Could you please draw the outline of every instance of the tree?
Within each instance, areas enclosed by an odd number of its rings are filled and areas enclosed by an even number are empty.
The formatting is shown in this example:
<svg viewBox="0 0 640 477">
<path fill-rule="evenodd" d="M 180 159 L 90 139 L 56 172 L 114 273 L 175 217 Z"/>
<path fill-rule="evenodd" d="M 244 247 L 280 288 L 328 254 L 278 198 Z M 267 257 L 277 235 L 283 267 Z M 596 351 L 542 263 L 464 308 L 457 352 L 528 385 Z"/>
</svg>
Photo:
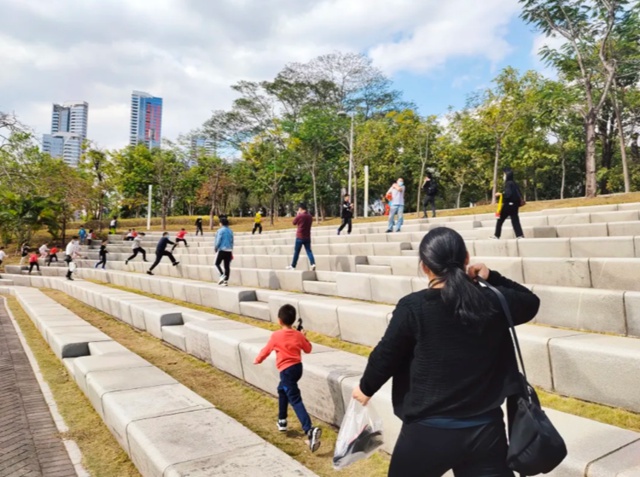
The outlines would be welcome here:
<svg viewBox="0 0 640 477">
<path fill-rule="evenodd" d="M 587 197 L 593 197 L 597 194 L 596 161 L 596 138 L 597 118 L 607 99 L 617 71 L 617 60 L 611 53 L 611 42 L 625 12 L 629 0 L 519 0 L 523 7 L 522 17 L 526 21 L 533 24 L 549 37 L 561 37 L 567 40 L 565 44 L 557 48 L 546 46 L 541 51 L 542 57 L 550 64 L 556 67 L 567 81 L 580 84 L 584 99 L 581 111 L 585 123 L 586 146 L 585 169 L 586 183 L 585 192 Z M 597 60 L 594 59 L 593 51 L 597 51 Z"/>
<path fill-rule="evenodd" d="M 161 227 L 166 230 L 168 212 L 172 205 L 176 192 L 186 170 L 187 166 L 183 158 L 180 157 L 179 153 L 173 145 L 169 142 L 168 147 L 163 145 L 163 148 L 151 149 L 152 165 L 152 182 L 155 187 L 156 193 L 160 200 L 161 214 Z"/>
<path fill-rule="evenodd" d="M 101 230 L 108 199 L 113 190 L 113 180 L 114 174 L 113 165 L 106 152 L 96 148 L 90 143 L 86 143 L 83 148 L 83 152 L 78 165 L 78 170 L 85 175 L 93 184 L 90 195 L 92 202 L 90 209 L 93 215 L 99 222 L 100 231 Z"/>
</svg>

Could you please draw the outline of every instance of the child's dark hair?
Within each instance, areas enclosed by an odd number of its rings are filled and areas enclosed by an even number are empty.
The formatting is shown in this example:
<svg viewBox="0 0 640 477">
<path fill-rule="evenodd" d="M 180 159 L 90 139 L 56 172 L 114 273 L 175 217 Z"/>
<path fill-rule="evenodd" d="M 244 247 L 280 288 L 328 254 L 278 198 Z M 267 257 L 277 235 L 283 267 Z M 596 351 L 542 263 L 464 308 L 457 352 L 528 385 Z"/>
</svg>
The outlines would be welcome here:
<svg viewBox="0 0 640 477">
<path fill-rule="evenodd" d="M 296 317 L 296 311 L 295 307 L 289 304 L 286 304 L 281 307 L 278 312 L 278 317 L 282 322 L 285 326 L 291 326 L 295 323 Z"/>
<path fill-rule="evenodd" d="M 491 302 L 484 295 L 479 288 L 469 277 L 465 271 L 465 263 L 468 255 L 464 240 L 460 234 L 451 228 L 440 227 L 431 230 L 422 240 L 419 251 L 421 261 L 436 277 L 432 282 L 444 284 L 441 295 L 445 305 L 463 324 L 476 331 L 480 331 L 494 312 Z"/>
</svg>

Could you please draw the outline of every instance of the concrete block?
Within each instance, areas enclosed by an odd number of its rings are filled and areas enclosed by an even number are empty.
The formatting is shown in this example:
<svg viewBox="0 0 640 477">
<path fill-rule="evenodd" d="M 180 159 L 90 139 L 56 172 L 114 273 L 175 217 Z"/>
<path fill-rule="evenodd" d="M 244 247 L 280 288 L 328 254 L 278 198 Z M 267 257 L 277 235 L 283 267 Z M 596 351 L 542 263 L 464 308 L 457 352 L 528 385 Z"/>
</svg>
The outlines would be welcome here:
<svg viewBox="0 0 640 477">
<path fill-rule="evenodd" d="M 337 296 L 337 286 L 335 282 L 309 281 L 304 281 L 303 284 L 304 292 L 308 294 L 312 294 L 330 296 Z"/>
<path fill-rule="evenodd" d="M 398 276 L 390 276 L 386 277 L 382 276 L 371 276 L 371 282 L 372 301 L 379 303 L 386 303 L 395 305 L 403 297 L 413 292 L 412 281 L 412 277 Z"/>
<path fill-rule="evenodd" d="M 562 394 L 576 397 L 580 399 L 626 409 L 636 412 L 640 412 L 640 401 L 637 396 L 640 385 L 640 376 L 637 371 L 640 365 L 640 343 L 637 339 L 599 335 L 584 334 L 550 342 L 550 350 L 556 391 Z"/>
<path fill-rule="evenodd" d="M 549 215 L 547 218 L 549 226 L 587 224 L 591 223 L 589 213 L 575 213 L 577 214 L 563 215 Z"/>
<path fill-rule="evenodd" d="M 71 326 L 68 330 L 63 327 L 55 328 L 55 332 L 50 333 L 48 342 L 54 353 L 59 359 L 80 357 L 89 355 L 89 343 L 93 342 L 108 341 L 113 341 L 110 337 L 94 328 L 86 331 L 78 331 Z"/>
<path fill-rule="evenodd" d="M 246 268 L 244 269 L 238 269 L 240 275 L 242 286 L 251 287 L 260 287 L 260 283 L 258 273 L 259 270 L 254 268 L 250 269 Z"/>
<path fill-rule="evenodd" d="M 640 439 L 622 448 L 592 463 L 589 467 L 588 477 L 607 477 L 612 476 L 627 477 L 631 477 L 640 475 Z"/>
<path fill-rule="evenodd" d="M 193 321 L 187 322 L 184 327 L 186 352 L 206 362 L 211 363 L 211 354 L 209 342 L 209 333 L 213 331 L 231 329 L 251 329 L 251 326 L 243 323 L 225 319 L 220 320 L 204 321 Z"/>
<path fill-rule="evenodd" d="M 415 292 L 425 290 L 429 288 L 429 282 L 427 277 L 418 277 L 416 278 L 412 278 L 411 283 L 412 281 L 412 291 Z"/>
<path fill-rule="evenodd" d="M 74 375 L 80 389 L 87 395 L 86 379 L 92 372 L 147 367 L 153 366 L 148 362 L 134 353 L 128 351 L 126 354 L 117 354 L 97 356 L 89 356 L 79 357 L 74 360 Z"/>
<path fill-rule="evenodd" d="M 231 418 L 216 409 L 205 409 L 141 420 L 130 424 L 128 428 L 129 453 L 133 462 L 144 477 L 169 477 L 190 475 L 201 477 L 208 475 L 223 475 L 215 471 L 211 473 L 177 473 L 171 469 L 178 469 L 180 464 L 193 465 L 196 461 L 216 455 L 232 458 L 237 455 L 237 450 L 250 448 L 265 443 L 262 439 Z M 236 475 L 233 471 L 228 475 Z M 253 476 L 261 475 L 257 473 Z"/>
<path fill-rule="evenodd" d="M 525 258 L 523 261 L 524 281 L 529 284 L 534 284 L 590 288 L 592 284 L 589 268 L 589 260 L 579 258 L 573 259 L 541 258 Z"/>
<path fill-rule="evenodd" d="M 358 265 L 367 263 L 367 256 L 361 256 L 353 255 L 351 256 L 339 256 L 331 257 L 332 261 L 331 266 L 331 271 L 342 272 L 355 272 L 357 264 Z"/>
<path fill-rule="evenodd" d="M 629 211 L 610 212 L 598 213 L 591 213 L 591 223 L 601 223 L 624 222 L 629 222 L 638 221 L 639 218 L 637 210 L 633 210 Z"/>
<path fill-rule="evenodd" d="M 351 243 L 350 246 L 350 253 L 354 255 L 368 256 L 369 255 L 375 255 L 374 248 L 374 243 Z M 383 255 L 385 254 L 380 254 Z"/>
<path fill-rule="evenodd" d="M 475 240 L 477 241 L 470 242 L 467 247 L 470 255 L 485 256 L 510 257 L 518 257 L 518 240 Z M 473 248 L 468 247 L 470 244 Z"/>
<path fill-rule="evenodd" d="M 162 339 L 166 342 L 179 349 L 182 351 L 186 351 L 186 341 L 184 329 L 184 326 L 162 326 Z"/>
<path fill-rule="evenodd" d="M 213 409 L 212 405 L 207 401 L 181 384 L 168 384 L 146 388 L 133 389 L 109 393 L 103 396 L 102 401 L 105 423 L 116 439 L 125 450 L 130 450 L 127 436 L 127 427 L 137 420 L 148 420 L 152 418 L 171 414 L 178 415 L 204 409 Z"/>
<path fill-rule="evenodd" d="M 517 241 L 518 251 L 520 257 L 531 257 L 560 258 L 571 257 L 571 253 L 570 238 L 557 238 L 549 239 L 537 238 L 535 239 L 522 239 Z"/>
<path fill-rule="evenodd" d="M 640 202 L 634 202 L 636 203 L 631 203 L 617 204 L 617 210 L 619 211 L 634 210 L 640 210 Z"/>
<path fill-rule="evenodd" d="M 240 302 L 240 314 L 264 321 L 271 321 L 270 312 L 268 303 L 256 301 L 254 302 Z"/>
<path fill-rule="evenodd" d="M 100 416 L 104 419 L 104 412 L 102 404 L 102 397 L 108 393 L 126 390 L 146 388 L 163 385 L 178 384 L 176 380 L 156 367 L 152 366 L 143 367 L 98 371 L 94 371 L 86 376 L 86 388 L 85 393 Z"/>
<path fill-rule="evenodd" d="M 356 273 L 373 275 L 377 275 L 392 276 L 392 270 L 390 266 L 382 265 L 357 265 L 356 269 Z"/>
<path fill-rule="evenodd" d="M 518 326 L 518 337 L 520 342 L 528 378 L 530 383 L 541 387 L 552 392 L 554 389 L 553 377 L 549 352 L 549 343 L 553 340 L 579 334 L 578 332 L 531 325 Z"/>
<path fill-rule="evenodd" d="M 341 339 L 349 342 L 371 346 L 375 346 L 380 340 L 385 332 L 392 312 L 395 307 L 383 305 L 378 305 L 362 303 L 342 306 L 338 306 L 338 317 L 341 334 Z"/>
<path fill-rule="evenodd" d="M 185 301 L 189 301 L 188 296 L 186 290 L 186 283 L 174 279 L 171 283 L 173 297 L 178 300 Z"/>
<path fill-rule="evenodd" d="M 591 258 L 589 263 L 593 288 L 612 289 L 634 291 L 640 291 L 639 269 L 640 263 L 640 259 L 606 258 Z"/>
<path fill-rule="evenodd" d="M 218 291 L 221 289 L 212 285 L 196 285 L 200 287 L 200 294 L 202 303 L 202 307 L 203 306 L 216 309 L 220 309 L 219 305 L 220 301 Z"/>
<path fill-rule="evenodd" d="M 108 341 L 104 342 L 99 342 L 89 343 L 89 350 L 91 356 L 96 356 L 108 354 L 123 353 L 125 354 L 130 352 L 127 348 L 115 341 Z"/>
<path fill-rule="evenodd" d="M 618 291 L 596 289 L 561 287 L 554 287 L 535 285 L 534 292 L 540 299 L 540 309 L 536 317 L 536 322 L 551 326 L 604 333 L 626 334 L 626 329 L 624 299 L 624 292 Z"/>
<path fill-rule="evenodd" d="M 160 287 L 161 293 L 158 294 L 169 298 L 175 298 L 173 294 L 172 280 L 161 280 L 160 283 Z"/>
<path fill-rule="evenodd" d="M 250 327 L 246 329 L 213 330 L 209 332 L 209 341 L 211 356 L 211 361 L 213 366 L 234 376 L 240 379 L 244 379 L 239 349 L 240 344 L 245 341 L 251 341 L 260 340 L 262 344 L 266 344 L 271 334 L 269 331 L 259 328 Z"/>
<path fill-rule="evenodd" d="M 236 287 L 221 287 L 216 289 L 218 301 L 217 306 L 218 309 L 232 313 L 240 314 L 240 302 L 245 301 L 256 301 L 255 290 Z"/>
<path fill-rule="evenodd" d="M 608 223 L 609 236 L 636 236 L 640 235 L 640 222 L 636 221 L 632 222 Z"/>
<path fill-rule="evenodd" d="M 598 223 L 596 224 L 568 225 L 562 225 L 556 226 L 557 236 L 562 238 L 569 237 L 607 237 L 609 234 L 607 224 L 603 223 Z"/>
<path fill-rule="evenodd" d="M 393 257 L 393 260 L 391 262 L 391 266 L 393 275 L 408 276 L 417 276 L 421 273 L 419 264 L 419 260 L 413 257 Z"/>
<path fill-rule="evenodd" d="M 524 282 L 522 259 L 513 257 L 472 257 L 470 262 L 471 264 L 478 263 L 485 263 L 489 269 L 497 271 L 508 278 L 517 282 L 522 283 Z"/>
<path fill-rule="evenodd" d="M 300 299 L 298 303 L 299 316 L 302 318 L 304 327 L 309 330 L 314 331 L 329 336 L 340 337 L 340 330 L 338 318 L 338 306 L 344 302 L 344 300 L 330 299 Z"/>
<path fill-rule="evenodd" d="M 287 270 L 276 270 L 275 272 L 280 284 L 280 289 L 288 291 L 302 292 L 304 291 L 303 284 L 304 281 L 311 281 L 316 279 L 315 272 L 309 271 Z"/>
<path fill-rule="evenodd" d="M 571 252 L 573 257 L 596 258 L 631 258 L 635 256 L 634 237 L 587 238 L 571 238 Z"/>
<path fill-rule="evenodd" d="M 634 337 L 640 337 L 640 292 L 631 292 L 627 291 L 624 295 L 625 310 L 626 314 L 627 334 Z"/>
<path fill-rule="evenodd" d="M 346 298 L 351 298 L 369 301 L 372 301 L 371 284 L 371 275 L 352 273 L 337 273 L 336 275 L 337 295 Z"/>
<path fill-rule="evenodd" d="M 183 322 L 181 313 L 183 308 L 169 305 L 170 304 L 162 304 L 161 306 L 148 308 L 144 310 L 145 330 L 153 336 L 159 339 L 162 339 L 162 327 L 165 326 L 183 325 Z"/>
</svg>

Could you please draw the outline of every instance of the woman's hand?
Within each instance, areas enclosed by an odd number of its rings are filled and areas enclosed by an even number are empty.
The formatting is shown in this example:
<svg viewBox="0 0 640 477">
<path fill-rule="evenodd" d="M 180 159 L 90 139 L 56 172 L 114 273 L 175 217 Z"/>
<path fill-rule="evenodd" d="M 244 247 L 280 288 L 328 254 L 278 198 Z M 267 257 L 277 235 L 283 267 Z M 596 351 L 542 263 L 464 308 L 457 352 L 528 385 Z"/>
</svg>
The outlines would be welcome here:
<svg viewBox="0 0 640 477">
<path fill-rule="evenodd" d="M 467 270 L 467 275 L 473 280 L 477 280 L 478 276 L 479 277 L 485 280 L 488 280 L 490 271 L 486 265 L 482 263 L 470 265 Z"/>
<path fill-rule="evenodd" d="M 359 384 L 354 390 L 352 394 L 352 398 L 358 401 L 361 405 L 366 406 L 370 400 L 371 398 L 365 395 L 361 390 Z"/>
</svg>

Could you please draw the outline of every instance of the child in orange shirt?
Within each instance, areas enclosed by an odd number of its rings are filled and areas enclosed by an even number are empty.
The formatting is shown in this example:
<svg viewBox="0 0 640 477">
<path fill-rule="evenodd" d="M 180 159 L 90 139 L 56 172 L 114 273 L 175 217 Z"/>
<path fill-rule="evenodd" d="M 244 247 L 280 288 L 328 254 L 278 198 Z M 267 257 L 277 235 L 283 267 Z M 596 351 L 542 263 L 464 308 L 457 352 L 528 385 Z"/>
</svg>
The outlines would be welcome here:
<svg viewBox="0 0 640 477">
<path fill-rule="evenodd" d="M 282 329 L 273 333 L 269 341 L 256 358 L 254 364 L 261 364 L 275 349 L 276 355 L 276 366 L 280 374 L 280 383 L 278 387 L 279 405 L 279 413 L 277 427 L 282 432 L 287 431 L 287 417 L 288 403 L 292 406 L 309 440 L 309 446 L 312 452 L 317 451 L 320 446 L 320 441 L 322 430 L 318 427 L 312 427 L 311 419 L 303 403 L 298 383 L 302 376 L 303 370 L 301 356 L 301 352 L 310 353 L 313 345 L 306 339 L 306 333 L 299 326 L 299 330 L 293 329 L 296 318 L 296 309 L 291 305 L 283 305 L 278 312 L 279 323 Z"/>
<path fill-rule="evenodd" d="M 38 261 L 38 255 L 34 252 L 33 251 L 29 257 L 29 273 L 30 275 L 34 267 L 36 267 L 38 272 L 40 272 L 40 269 Z"/>
<path fill-rule="evenodd" d="M 185 238 L 187 232 L 183 227 L 176 235 L 176 240 L 174 245 L 172 249 L 172 253 L 173 252 L 180 242 L 184 242 L 185 246 L 185 247 L 189 248 L 187 242 Z"/>
</svg>

